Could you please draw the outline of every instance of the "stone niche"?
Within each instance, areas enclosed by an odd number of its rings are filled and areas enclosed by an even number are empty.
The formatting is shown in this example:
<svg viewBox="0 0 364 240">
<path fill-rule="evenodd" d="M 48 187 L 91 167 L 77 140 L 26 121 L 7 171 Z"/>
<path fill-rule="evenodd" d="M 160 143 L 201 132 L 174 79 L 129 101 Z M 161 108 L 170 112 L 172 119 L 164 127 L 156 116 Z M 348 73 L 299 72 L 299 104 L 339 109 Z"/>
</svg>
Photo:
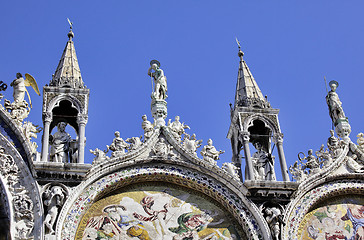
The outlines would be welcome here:
<svg viewBox="0 0 364 240">
<path fill-rule="evenodd" d="M 155 182 L 149 182 L 135 184 L 119 189 L 107 195 L 97 199 L 84 214 L 77 229 L 76 236 L 77 239 L 96 239 L 114 237 L 117 239 L 163 239 L 167 240 L 178 239 L 247 239 L 241 228 L 223 207 L 213 199 L 199 192 L 178 185 Z"/>
<path fill-rule="evenodd" d="M 364 234 L 363 220 L 364 218 L 364 197 L 357 195 L 341 195 L 321 202 L 313 206 L 304 217 L 300 224 L 298 231 L 298 240 L 309 239 L 360 239 Z"/>
</svg>

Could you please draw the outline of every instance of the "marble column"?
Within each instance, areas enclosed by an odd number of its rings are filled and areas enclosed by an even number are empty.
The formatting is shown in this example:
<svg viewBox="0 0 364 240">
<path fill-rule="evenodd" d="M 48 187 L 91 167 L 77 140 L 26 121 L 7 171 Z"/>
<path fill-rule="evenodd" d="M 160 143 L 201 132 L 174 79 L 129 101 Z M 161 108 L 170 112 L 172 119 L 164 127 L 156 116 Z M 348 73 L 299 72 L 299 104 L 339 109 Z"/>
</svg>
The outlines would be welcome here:
<svg viewBox="0 0 364 240">
<path fill-rule="evenodd" d="M 77 121 L 79 129 L 79 133 L 78 140 L 79 140 L 78 145 L 78 158 L 77 163 L 83 164 L 84 162 L 84 157 L 85 139 L 85 127 L 87 123 L 88 118 L 87 115 L 78 114 Z"/>
<path fill-rule="evenodd" d="M 245 180 L 254 180 L 254 174 L 253 169 L 251 156 L 249 144 L 250 135 L 249 132 L 243 132 L 242 134 L 244 150 L 246 163 L 246 173 Z"/>
<path fill-rule="evenodd" d="M 280 162 L 281 169 L 283 181 L 290 181 L 288 173 L 286 161 L 283 148 L 283 134 L 281 133 L 277 133 L 274 138 L 277 148 L 279 158 Z"/>
<path fill-rule="evenodd" d="M 42 150 L 41 161 L 46 162 L 48 161 L 49 140 L 50 129 L 50 125 L 52 121 L 52 112 L 44 112 L 43 115 L 43 120 L 44 126 L 43 130 L 42 143 Z"/>
</svg>

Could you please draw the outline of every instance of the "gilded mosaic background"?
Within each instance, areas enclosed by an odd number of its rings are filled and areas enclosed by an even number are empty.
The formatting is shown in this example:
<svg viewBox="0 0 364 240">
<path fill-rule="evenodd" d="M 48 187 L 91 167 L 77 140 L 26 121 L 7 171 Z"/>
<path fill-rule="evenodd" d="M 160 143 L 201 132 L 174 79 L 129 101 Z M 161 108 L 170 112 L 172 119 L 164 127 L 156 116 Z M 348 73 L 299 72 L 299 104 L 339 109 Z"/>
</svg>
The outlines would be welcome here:
<svg viewBox="0 0 364 240">
<path fill-rule="evenodd" d="M 298 239 L 303 240 L 334 240 L 338 239 L 353 240 L 363 239 L 364 235 L 364 198 L 352 196 L 347 196 L 331 200 L 325 204 L 322 204 L 309 212 L 304 218 L 300 225 L 298 232 Z"/>
<path fill-rule="evenodd" d="M 96 239 L 128 239 L 132 240 L 137 239 L 147 240 L 151 239 L 172 240 L 211 239 L 217 240 L 234 239 L 242 239 L 236 230 L 232 219 L 214 202 L 209 200 L 204 196 L 199 196 L 196 192 L 173 185 L 162 185 L 154 184 L 143 185 L 139 184 L 120 191 L 96 201 L 84 215 L 77 230 L 77 239 L 91 240 Z"/>
</svg>

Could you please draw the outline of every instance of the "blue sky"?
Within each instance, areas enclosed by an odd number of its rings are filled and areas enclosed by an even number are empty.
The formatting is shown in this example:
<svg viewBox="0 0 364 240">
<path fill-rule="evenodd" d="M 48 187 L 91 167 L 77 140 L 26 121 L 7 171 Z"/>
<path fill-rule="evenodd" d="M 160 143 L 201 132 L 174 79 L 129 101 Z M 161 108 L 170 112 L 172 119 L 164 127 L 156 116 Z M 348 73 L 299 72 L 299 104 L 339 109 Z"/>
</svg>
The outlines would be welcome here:
<svg viewBox="0 0 364 240">
<path fill-rule="evenodd" d="M 311 148 L 316 150 L 328 140 L 331 123 L 325 99 L 326 92 L 323 77 L 340 82 L 338 92 L 352 128 L 351 138 L 355 143 L 357 133 L 364 131 L 362 121 L 364 114 L 359 100 L 363 93 L 364 19 L 364 1 L 291 1 L 285 0 L 271 1 L 105 1 L 2 1 L 0 19 L 2 26 L 0 42 L 0 80 L 10 84 L 17 72 L 33 74 L 40 88 L 49 83 L 66 44 L 69 27 L 66 18 L 74 22 L 75 45 L 83 79 L 90 91 L 89 121 L 86 127 L 86 162 L 91 162 L 93 157 L 87 150 L 98 148 L 105 149 L 111 142 L 117 129 L 123 138 L 142 135 L 141 116 L 146 113 L 151 120 L 150 105 L 151 84 L 147 72 L 150 60 L 155 59 L 160 61 L 168 81 L 168 117 L 173 119 L 177 114 L 190 128 L 189 133 L 196 133 L 198 139 L 204 139 L 203 146 L 211 137 L 217 149 L 226 150 L 219 163 L 232 160 L 230 142 L 226 137 L 230 122 L 229 115 L 229 103 L 233 102 L 239 61 L 235 36 L 240 40 L 245 59 L 262 91 L 268 98 L 272 106 L 280 109 L 279 117 L 284 138 L 284 147 L 288 165 L 297 160 L 297 153 Z M 31 92 L 33 107 L 28 120 L 41 125 L 42 98 Z M 4 97 L 12 100 L 12 90 L 9 85 Z"/>
</svg>

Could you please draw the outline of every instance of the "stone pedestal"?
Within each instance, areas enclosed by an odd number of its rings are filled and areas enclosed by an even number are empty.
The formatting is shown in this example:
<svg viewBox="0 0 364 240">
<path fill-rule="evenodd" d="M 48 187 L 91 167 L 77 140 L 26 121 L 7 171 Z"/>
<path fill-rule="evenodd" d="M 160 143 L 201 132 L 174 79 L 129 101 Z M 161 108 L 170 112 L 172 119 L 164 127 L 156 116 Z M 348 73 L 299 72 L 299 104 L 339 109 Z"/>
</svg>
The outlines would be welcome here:
<svg viewBox="0 0 364 240">
<path fill-rule="evenodd" d="M 156 126 L 164 126 L 165 124 L 165 120 L 167 116 L 167 102 L 164 100 L 160 100 L 152 99 L 151 108 L 152 115 Z"/>
<path fill-rule="evenodd" d="M 351 132 L 351 127 L 347 119 L 338 119 L 337 121 L 337 125 L 335 127 L 336 132 L 338 136 L 342 138 L 345 142 L 349 142 L 350 140 L 349 136 Z"/>
</svg>

